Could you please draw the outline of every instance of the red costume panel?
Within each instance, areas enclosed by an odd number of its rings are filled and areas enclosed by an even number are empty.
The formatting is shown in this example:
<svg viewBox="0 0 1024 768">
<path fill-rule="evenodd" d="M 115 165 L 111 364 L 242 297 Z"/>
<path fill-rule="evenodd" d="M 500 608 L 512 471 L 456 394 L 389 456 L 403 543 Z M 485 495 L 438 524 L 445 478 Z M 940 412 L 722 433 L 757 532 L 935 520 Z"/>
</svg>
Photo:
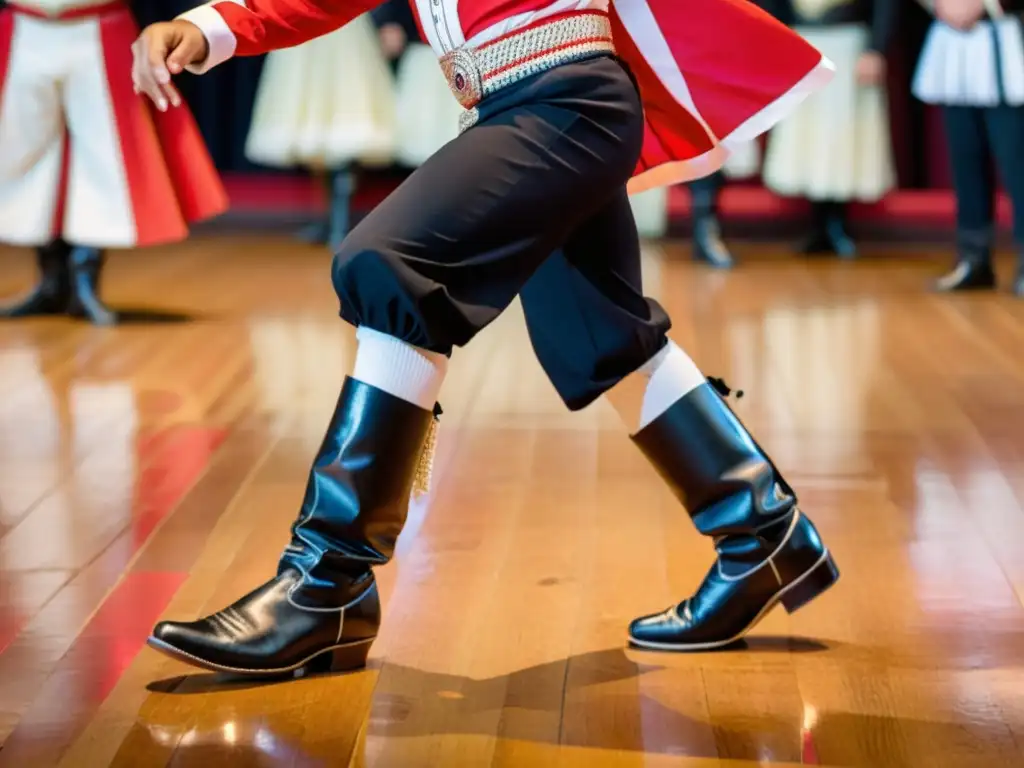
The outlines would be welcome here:
<svg viewBox="0 0 1024 768">
<path fill-rule="evenodd" d="M 39 246 L 58 235 L 75 244 L 101 248 L 142 246 L 181 240 L 188 234 L 188 224 L 224 212 L 228 199 L 191 114 L 183 108 L 160 112 L 133 91 L 131 46 L 139 32 L 128 6 L 120 2 L 86 5 L 70 0 L 24 0 L 0 10 L 0 241 Z"/>
<path fill-rule="evenodd" d="M 594 11 L 611 14 L 616 50 L 637 77 L 642 92 L 646 121 L 646 142 L 631 187 L 632 192 L 709 175 L 723 166 L 732 147 L 768 130 L 813 91 L 820 89 L 833 75 L 833 65 L 802 38 L 745 0 L 591 0 L 412 0 L 422 31 L 439 56 L 461 47 L 474 48 L 512 32 L 524 31 L 560 15 Z M 204 29 L 212 50 L 203 71 L 233 55 L 254 55 L 297 44 L 341 26 L 375 5 L 374 0 L 250 0 L 244 3 L 219 0 L 184 15 Z"/>
</svg>

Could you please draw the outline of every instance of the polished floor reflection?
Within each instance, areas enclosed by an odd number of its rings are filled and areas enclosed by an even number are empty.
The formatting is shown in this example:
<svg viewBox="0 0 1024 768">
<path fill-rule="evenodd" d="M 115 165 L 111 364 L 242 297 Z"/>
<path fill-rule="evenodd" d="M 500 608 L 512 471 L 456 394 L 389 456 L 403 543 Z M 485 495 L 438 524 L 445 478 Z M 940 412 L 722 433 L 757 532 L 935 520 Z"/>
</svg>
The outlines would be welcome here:
<svg viewBox="0 0 1024 768">
<path fill-rule="evenodd" d="M 811 765 L 926 768 L 1024 766 L 1024 303 L 999 294 L 941 298 L 922 290 L 941 263 L 899 253 L 851 264 L 787 259 L 755 245 L 739 251 L 749 262 L 732 274 L 692 266 L 676 246 L 647 250 L 649 288 L 675 316 L 673 335 L 707 370 L 747 392 L 736 408 L 792 481 L 835 554 L 845 576 L 836 589 L 794 617 L 773 613 L 742 648 L 704 655 L 662 655 L 623 648 L 627 620 L 687 594 L 709 563 L 710 551 L 602 404 L 567 415 L 533 359 L 516 306 L 452 360 L 433 496 L 413 506 L 397 562 L 380 572 L 388 618 L 365 672 L 262 686 L 227 684 L 144 649 L 148 629 L 160 616 L 189 617 L 225 604 L 270 572 L 301 497 L 304 477 L 354 350 L 353 334 L 337 319 L 326 254 L 281 239 L 217 237 L 172 249 L 112 258 L 106 297 L 147 320 L 106 331 L 53 319 L 0 326 L 0 767 L 119 766 L 454 766 L 698 766 Z M 30 281 L 30 263 L 22 252 L 0 251 L 0 295 Z"/>
</svg>

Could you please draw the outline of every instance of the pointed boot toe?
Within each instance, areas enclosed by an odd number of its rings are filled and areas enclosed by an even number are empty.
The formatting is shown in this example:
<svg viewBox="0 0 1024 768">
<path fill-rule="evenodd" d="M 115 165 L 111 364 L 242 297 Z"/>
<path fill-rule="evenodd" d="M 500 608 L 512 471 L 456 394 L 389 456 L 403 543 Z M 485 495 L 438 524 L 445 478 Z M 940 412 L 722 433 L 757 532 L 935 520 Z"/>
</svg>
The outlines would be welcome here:
<svg viewBox="0 0 1024 768">
<path fill-rule="evenodd" d="M 155 650 L 200 668 L 243 676 L 272 677 L 300 672 L 343 671 L 364 666 L 380 620 L 380 606 L 375 585 L 369 577 L 369 587 L 349 605 L 335 610 L 310 610 L 295 606 L 288 597 L 303 582 L 300 573 L 288 570 L 224 609 L 194 622 L 161 621 L 154 629 L 147 643 Z"/>
<path fill-rule="evenodd" d="M 779 603 L 790 613 L 795 612 L 823 593 L 839 580 L 839 571 L 812 523 L 797 510 L 782 540 L 765 559 L 752 565 L 739 565 L 721 555 L 709 572 L 694 596 L 663 612 L 634 621 L 630 628 L 630 638 L 634 645 L 655 650 L 698 651 L 727 647 L 739 641 Z"/>
<path fill-rule="evenodd" d="M 151 648 L 190 664 L 197 666 L 215 669 L 215 662 L 206 660 L 202 657 L 208 650 L 208 638 L 211 632 L 206 619 L 193 622 L 162 621 L 155 626 L 147 642 Z"/>
</svg>

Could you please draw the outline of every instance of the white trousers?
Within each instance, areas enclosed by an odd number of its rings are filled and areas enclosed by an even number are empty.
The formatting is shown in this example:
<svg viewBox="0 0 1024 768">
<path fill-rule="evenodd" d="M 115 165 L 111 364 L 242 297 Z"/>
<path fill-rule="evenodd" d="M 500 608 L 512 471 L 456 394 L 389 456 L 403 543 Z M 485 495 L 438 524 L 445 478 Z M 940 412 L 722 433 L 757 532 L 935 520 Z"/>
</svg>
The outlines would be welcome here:
<svg viewBox="0 0 1024 768">
<path fill-rule="evenodd" d="M 0 95 L 0 240 L 19 245 L 42 245 L 58 233 L 76 244 L 101 247 L 124 247 L 134 245 L 136 237 L 132 203 L 105 66 L 99 22 L 93 18 L 67 22 L 50 22 L 15 13 L 8 61 L 0 66 L 3 86 Z M 64 163 L 68 141 L 73 149 Z M 66 195 L 60 194 L 66 182 Z"/>
</svg>

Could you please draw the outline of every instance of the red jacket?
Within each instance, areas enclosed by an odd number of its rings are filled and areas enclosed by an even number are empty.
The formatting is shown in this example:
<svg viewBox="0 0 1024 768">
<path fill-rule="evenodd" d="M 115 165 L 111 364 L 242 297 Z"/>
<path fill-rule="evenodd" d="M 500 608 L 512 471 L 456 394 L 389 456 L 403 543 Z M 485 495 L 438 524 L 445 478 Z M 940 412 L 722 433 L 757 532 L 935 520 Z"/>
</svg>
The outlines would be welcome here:
<svg viewBox="0 0 1024 768">
<path fill-rule="evenodd" d="M 631 192 L 706 176 L 722 167 L 731 146 L 765 132 L 832 77 L 833 65 L 803 39 L 745 0 L 478 0 L 411 0 L 423 35 L 439 55 L 465 44 L 475 46 L 511 31 L 526 28 L 551 15 L 580 10 L 609 12 L 617 51 L 638 78 L 645 110 L 646 136 L 641 158 L 630 186 Z M 298 44 L 330 32 L 379 4 L 379 0 L 216 0 L 181 16 L 199 25 L 210 43 L 210 56 L 196 71 L 203 72 L 234 55 L 254 55 Z"/>
</svg>

